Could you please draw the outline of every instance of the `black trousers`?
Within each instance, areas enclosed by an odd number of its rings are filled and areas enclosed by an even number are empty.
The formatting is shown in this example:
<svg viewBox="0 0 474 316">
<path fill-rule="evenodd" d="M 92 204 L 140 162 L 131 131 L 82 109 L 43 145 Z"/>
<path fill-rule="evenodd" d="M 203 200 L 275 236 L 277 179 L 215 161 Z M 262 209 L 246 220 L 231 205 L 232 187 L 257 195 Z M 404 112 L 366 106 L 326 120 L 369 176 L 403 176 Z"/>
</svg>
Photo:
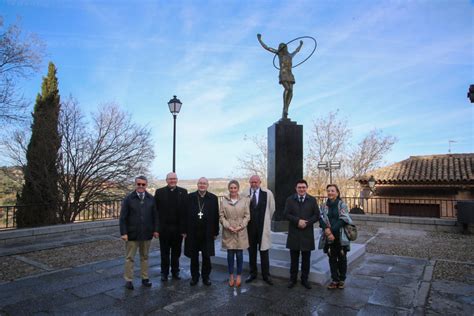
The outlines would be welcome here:
<svg viewBox="0 0 474 316">
<path fill-rule="evenodd" d="M 199 268 L 199 251 L 196 251 L 191 258 L 191 262 L 190 266 L 191 270 L 191 275 L 193 280 L 198 280 L 201 274 L 203 280 L 209 279 L 210 274 L 212 269 L 210 256 L 205 256 L 203 252 L 202 254 L 202 260 L 201 273 L 200 275 Z"/>
<path fill-rule="evenodd" d="M 181 253 L 182 238 L 181 234 L 177 233 L 169 234 L 160 235 L 160 243 L 161 265 L 161 275 L 169 275 L 170 265 L 171 261 L 171 273 L 174 275 L 179 273 L 179 260 Z"/>
<path fill-rule="evenodd" d="M 299 258 L 301 252 L 302 259 L 301 264 L 301 280 L 303 281 L 307 281 L 308 279 L 310 267 L 310 263 L 311 251 L 290 250 L 291 261 L 290 272 L 290 280 L 294 282 L 296 282 L 298 274 Z"/>
<path fill-rule="evenodd" d="M 248 249 L 249 255 L 249 259 L 250 275 L 254 277 L 257 277 L 258 273 L 257 266 L 257 252 L 260 245 L 255 242 L 251 242 L 249 247 Z M 270 275 L 269 270 L 269 252 L 270 251 L 266 250 L 264 251 L 259 251 L 260 253 L 261 267 L 261 271 L 263 279 L 267 279 Z"/>
<path fill-rule="evenodd" d="M 340 242 L 336 240 L 337 241 L 326 246 L 327 254 L 329 258 L 329 262 L 331 274 L 331 277 L 334 282 L 345 281 L 346 277 L 347 269 L 347 247 L 341 246 Z"/>
</svg>

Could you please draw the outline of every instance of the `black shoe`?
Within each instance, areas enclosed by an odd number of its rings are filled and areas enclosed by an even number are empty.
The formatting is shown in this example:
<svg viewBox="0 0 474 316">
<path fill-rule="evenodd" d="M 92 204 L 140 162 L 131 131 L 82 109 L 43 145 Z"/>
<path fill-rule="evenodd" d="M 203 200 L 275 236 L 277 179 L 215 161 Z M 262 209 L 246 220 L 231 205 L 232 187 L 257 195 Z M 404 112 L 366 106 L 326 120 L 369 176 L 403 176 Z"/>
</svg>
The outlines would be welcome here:
<svg viewBox="0 0 474 316">
<path fill-rule="evenodd" d="M 245 281 L 245 283 L 250 283 L 254 281 L 257 277 L 252 275 L 250 275 Z"/>
<path fill-rule="evenodd" d="M 301 284 L 307 289 L 312 289 L 312 287 L 307 280 L 303 280 L 305 281 L 301 281 Z"/>
<path fill-rule="evenodd" d="M 133 290 L 134 288 L 133 283 L 131 281 L 127 281 L 125 285 L 125 289 L 126 288 L 130 290 Z"/>
<path fill-rule="evenodd" d="M 198 281 L 198 279 L 192 279 L 190 282 L 190 286 L 194 286 L 197 285 Z"/>
<path fill-rule="evenodd" d="M 172 277 L 172 279 L 177 280 L 181 280 L 181 276 L 180 278 L 179 274 L 175 273 L 177 274 L 173 274 Z"/>
<path fill-rule="evenodd" d="M 142 285 L 146 287 L 151 287 L 152 285 L 152 283 L 148 280 L 150 279 L 142 279 Z"/>
<path fill-rule="evenodd" d="M 287 287 L 291 289 L 292 288 L 296 285 L 296 281 L 290 281 L 290 282 Z"/>
<path fill-rule="evenodd" d="M 161 277 L 161 281 L 166 282 L 168 281 L 168 275 L 162 275 Z"/>
<path fill-rule="evenodd" d="M 205 278 L 207 279 L 203 279 L 202 281 L 204 285 L 209 286 L 213 283 L 209 280 L 211 279 Z"/>
<path fill-rule="evenodd" d="M 274 285 L 274 284 L 271 278 L 269 277 L 267 277 L 263 279 L 268 285 Z"/>
</svg>

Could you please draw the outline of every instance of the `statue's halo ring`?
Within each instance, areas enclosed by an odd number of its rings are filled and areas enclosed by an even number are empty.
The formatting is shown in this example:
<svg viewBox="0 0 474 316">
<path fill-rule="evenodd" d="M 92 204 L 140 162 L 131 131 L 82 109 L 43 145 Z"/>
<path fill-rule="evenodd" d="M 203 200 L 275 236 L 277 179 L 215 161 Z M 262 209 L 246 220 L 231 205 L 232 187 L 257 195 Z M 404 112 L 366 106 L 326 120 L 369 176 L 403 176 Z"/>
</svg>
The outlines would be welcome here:
<svg viewBox="0 0 474 316">
<path fill-rule="evenodd" d="M 311 39 L 314 43 L 314 47 L 312 51 L 307 58 L 306 58 L 295 66 L 292 66 L 292 68 L 294 68 L 300 65 L 309 59 L 314 53 L 317 47 L 317 43 L 316 39 L 310 36 L 301 36 L 303 37 L 298 37 L 286 43 L 287 46 L 293 42 L 306 38 Z M 276 53 L 273 59 L 273 65 L 276 69 L 280 70 L 281 69 L 277 67 L 275 63 L 275 60 L 278 55 Z"/>
</svg>

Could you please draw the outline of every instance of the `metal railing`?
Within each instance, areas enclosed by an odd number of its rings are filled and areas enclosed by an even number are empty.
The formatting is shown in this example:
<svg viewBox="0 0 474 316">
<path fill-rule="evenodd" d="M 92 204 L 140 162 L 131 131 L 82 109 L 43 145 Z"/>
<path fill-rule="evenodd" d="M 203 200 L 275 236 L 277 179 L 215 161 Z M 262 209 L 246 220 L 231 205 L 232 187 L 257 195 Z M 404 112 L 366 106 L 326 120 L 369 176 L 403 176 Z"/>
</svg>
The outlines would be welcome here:
<svg viewBox="0 0 474 316">
<path fill-rule="evenodd" d="M 399 197 L 370 197 L 366 198 L 360 197 L 342 197 L 342 200 L 348 205 L 349 209 L 366 214 L 392 215 L 409 216 L 418 216 L 448 218 L 456 218 L 456 205 L 459 200 L 449 199 L 419 199 Z M 74 222 L 94 221 L 98 220 L 115 219 L 119 218 L 120 214 L 120 206 L 121 200 L 108 200 L 104 201 L 97 201 L 93 202 L 76 216 Z M 8 205 L 10 206 L 0 206 L 0 230 L 16 228 L 16 213 L 19 208 L 24 206 Z M 326 197 L 322 196 L 316 196 L 318 204 L 324 203 Z M 410 210 L 418 211 L 418 214 L 410 215 Z M 401 211 L 405 209 L 408 213 L 403 215 Z M 219 196 L 220 201 L 224 196 Z M 431 213 L 425 212 L 428 209 Z"/>
<path fill-rule="evenodd" d="M 74 222 L 94 221 L 101 220 L 111 219 L 115 219 L 119 218 L 120 214 L 120 208 L 121 200 L 107 200 L 103 201 L 96 201 L 90 202 L 86 208 L 76 215 Z M 9 205 L 7 206 L 0 206 L 0 230 L 7 229 L 12 229 L 17 227 L 16 222 L 16 216 L 18 209 L 29 206 L 13 205 Z"/>
<path fill-rule="evenodd" d="M 455 218 L 457 214 L 456 211 L 456 205 L 459 200 L 451 199 L 438 199 L 426 198 L 422 199 L 399 197 L 342 197 L 341 199 L 348 205 L 349 209 L 366 214 L 386 215 L 407 216 L 446 218 Z M 324 203 L 327 197 L 317 196 L 318 204 Z"/>
</svg>

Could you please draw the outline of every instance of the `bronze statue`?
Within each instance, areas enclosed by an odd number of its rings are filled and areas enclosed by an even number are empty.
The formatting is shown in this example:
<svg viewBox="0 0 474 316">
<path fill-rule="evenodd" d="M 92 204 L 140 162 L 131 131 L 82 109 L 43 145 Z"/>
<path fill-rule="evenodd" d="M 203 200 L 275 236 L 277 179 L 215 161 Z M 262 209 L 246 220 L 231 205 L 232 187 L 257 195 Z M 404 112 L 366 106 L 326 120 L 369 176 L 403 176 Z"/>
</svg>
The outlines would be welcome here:
<svg viewBox="0 0 474 316">
<path fill-rule="evenodd" d="M 283 110 L 282 119 L 288 119 L 288 110 L 293 94 L 293 85 L 295 84 L 295 80 L 291 70 L 292 68 L 292 60 L 295 55 L 299 52 L 304 42 L 301 39 L 299 45 L 293 53 L 289 53 L 288 50 L 287 44 L 283 43 L 279 44 L 278 50 L 267 46 L 261 39 L 261 34 L 257 34 L 258 41 L 262 46 L 265 49 L 277 55 L 279 59 L 280 72 L 279 75 L 279 83 L 284 87 L 283 98 Z"/>
</svg>

